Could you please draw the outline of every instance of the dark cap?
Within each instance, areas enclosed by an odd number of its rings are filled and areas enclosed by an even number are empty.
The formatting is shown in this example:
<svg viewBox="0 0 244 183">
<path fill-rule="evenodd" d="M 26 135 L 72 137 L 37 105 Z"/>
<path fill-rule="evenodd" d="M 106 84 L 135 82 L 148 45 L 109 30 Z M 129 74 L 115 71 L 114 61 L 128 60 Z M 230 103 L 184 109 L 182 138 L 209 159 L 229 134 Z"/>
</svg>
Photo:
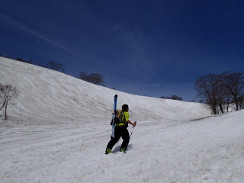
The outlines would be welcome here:
<svg viewBox="0 0 244 183">
<path fill-rule="evenodd" d="M 127 104 L 125 104 L 122 106 L 122 110 L 125 111 L 129 108 Z"/>
</svg>

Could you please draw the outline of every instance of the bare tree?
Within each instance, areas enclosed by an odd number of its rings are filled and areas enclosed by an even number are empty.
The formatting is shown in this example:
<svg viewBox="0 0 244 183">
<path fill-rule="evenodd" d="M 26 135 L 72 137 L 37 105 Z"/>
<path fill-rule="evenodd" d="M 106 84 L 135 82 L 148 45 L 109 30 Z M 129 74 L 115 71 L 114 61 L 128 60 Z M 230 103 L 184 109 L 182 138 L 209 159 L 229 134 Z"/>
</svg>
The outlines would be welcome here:
<svg viewBox="0 0 244 183">
<path fill-rule="evenodd" d="M 9 85 L 4 85 L 0 84 L 0 94 L 1 106 L 0 110 L 3 110 L 1 109 L 5 108 L 5 118 L 7 121 L 7 108 L 9 103 L 12 99 L 17 97 L 18 96 L 18 92 L 17 88 L 13 87 L 15 86 Z"/>
<path fill-rule="evenodd" d="M 242 95 L 239 99 L 239 107 L 240 109 L 244 109 L 244 94 L 242 94 Z"/>
<path fill-rule="evenodd" d="M 81 79 L 85 81 L 90 82 L 90 78 L 89 75 L 83 72 L 80 72 L 79 75 L 79 79 Z"/>
<path fill-rule="evenodd" d="M 33 64 L 33 60 L 26 60 L 20 57 L 17 57 L 16 60 L 22 62 L 26 63 Z"/>
<path fill-rule="evenodd" d="M 217 113 L 218 96 L 217 95 L 218 87 L 217 82 L 218 84 L 218 76 L 213 74 L 209 74 L 204 76 L 203 76 L 198 79 L 195 83 L 196 88 L 199 96 L 205 98 L 207 104 L 211 107 L 213 114 L 217 114 Z"/>
<path fill-rule="evenodd" d="M 102 75 L 97 73 L 92 73 L 89 75 L 83 72 L 82 71 L 79 75 L 79 78 L 83 80 L 97 85 L 101 85 L 104 86 L 104 80 Z"/>
<path fill-rule="evenodd" d="M 240 102 L 241 102 L 243 93 L 244 85 L 243 79 L 244 79 L 243 73 L 237 72 L 225 72 L 221 74 L 222 82 L 226 89 L 228 90 L 228 94 L 232 96 L 233 98 L 233 100 L 236 106 L 236 110 L 239 110 Z"/>
<path fill-rule="evenodd" d="M 90 76 L 90 80 L 91 78 L 92 83 L 99 85 L 104 85 L 104 83 L 103 76 L 100 74 L 95 73 L 91 73 Z"/>
<path fill-rule="evenodd" d="M 228 108 L 230 103 L 230 99 L 231 97 L 229 92 L 226 88 L 223 82 L 222 81 L 222 77 L 219 75 L 217 75 L 216 91 L 217 105 L 218 105 L 220 110 L 222 114 L 225 113 L 225 105 L 227 105 L 227 110 L 228 112 Z"/>
<path fill-rule="evenodd" d="M 227 108 L 227 112 L 228 110 L 230 102 L 234 102 L 236 106 L 236 110 L 238 110 L 242 108 L 243 104 L 243 92 L 244 86 L 243 77 L 244 79 L 243 73 L 237 72 L 225 72 L 219 75 L 209 74 L 201 77 L 196 81 L 195 85 L 198 91 L 198 95 L 203 97 L 204 98 L 206 103 L 211 107 L 213 114 L 217 114 L 219 109 L 223 114 L 225 112 L 224 107 L 226 104 Z"/>
<path fill-rule="evenodd" d="M 65 71 L 63 67 L 63 64 L 58 62 L 50 61 L 46 64 L 46 66 L 45 67 L 53 70 L 58 71 L 65 73 Z"/>
<path fill-rule="evenodd" d="M 0 103 L 1 101 L 0 106 L 1 106 L 0 109 L 1 111 L 4 106 L 5 106 L 4 93 L 4 87 L 0 82 Z"/>
<path fill-rule="evenodd" d="M 182 101 L 183 99 L 183 98 L 176 95 L 171 95 L 171 97 L 167 97 L 163 96 L 159 98 L 165 99 L 169 99 Z"/>
<path fill-rule="evenodd" d="M 171 99 L 176 100 L 182 101 L 183 99 L 183 98 L 176 95 L 171 95 Z"/>
</svg>

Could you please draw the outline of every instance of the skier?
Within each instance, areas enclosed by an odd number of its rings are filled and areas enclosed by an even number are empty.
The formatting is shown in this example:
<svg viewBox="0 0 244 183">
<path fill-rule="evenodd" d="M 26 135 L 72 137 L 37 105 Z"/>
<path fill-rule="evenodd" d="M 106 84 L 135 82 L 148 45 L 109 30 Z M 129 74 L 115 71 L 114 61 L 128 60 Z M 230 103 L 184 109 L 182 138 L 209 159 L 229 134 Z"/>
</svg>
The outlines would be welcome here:
<svg viewBox="0 0 244 183">
<path fill-rule="evenodd" d="M 123 140 L 123 142 L 120 148 L 120 151 L 125 153 L 128 145 L 129 143 L 130 138 L 129 133 L 127 129 L 128 125 L 128 123 L 132 125 L 133 127 L 136 126 L 136 120 L 134 123 L 129 120 L 129 108 L 127 104 L 124 104 L 122 107 L 122 115 L 123 115 L 120 122 L 115 125 L 115 133 L 113 138 L 111 135 L 111 139 L 108 143 L 107 147 L 105 151 L 105 154 L 108 154 L 112 152 L 111 149 L 112 151 L 113 146 L 117 143 L 120 138 L 121 136 Z"/>
</svg>

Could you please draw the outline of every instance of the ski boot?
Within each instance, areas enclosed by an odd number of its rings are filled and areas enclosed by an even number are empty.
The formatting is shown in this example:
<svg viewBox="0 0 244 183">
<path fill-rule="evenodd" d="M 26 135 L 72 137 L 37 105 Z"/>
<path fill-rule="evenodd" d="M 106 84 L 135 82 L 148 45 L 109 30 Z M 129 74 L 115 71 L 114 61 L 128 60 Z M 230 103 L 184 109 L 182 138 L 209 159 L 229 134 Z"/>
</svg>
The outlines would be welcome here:
<svg viewBox="0 0 244 183">
<path fill-rule="evenodd" d="M 122 147 L 121 149 L 120 147 L 120 152 L 122 152 L 126 153 L 126 147 Z"/>
<path fill-rule="evenodd" d="M 105 154 L 110 154 L 112 152 L 110 148 L 108 148 L 105 150 Z"/>
</svg>

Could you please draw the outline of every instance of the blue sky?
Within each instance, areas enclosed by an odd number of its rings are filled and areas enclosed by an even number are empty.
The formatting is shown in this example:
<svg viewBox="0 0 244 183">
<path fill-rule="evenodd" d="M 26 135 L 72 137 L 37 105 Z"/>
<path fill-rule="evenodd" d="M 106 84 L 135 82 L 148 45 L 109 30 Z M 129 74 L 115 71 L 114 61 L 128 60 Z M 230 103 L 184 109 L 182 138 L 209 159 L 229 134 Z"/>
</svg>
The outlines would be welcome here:
<svg viewBox="0 0 244 183">
<path fill-rule="evenodd" d="M 138 0 L 43 0 L 0 0 L 0 53 L 4 55 L 11 54 L 17 57 L 21 57 L 45 63 L 49 61 L 61 62 L 64 66 L 66 73 L 77 77 L 79 72 L 103 74 L 106 86 L 113 87 L 126 92 L 154 97 L 167 96 L 175 93 L 187 100 L 195 99 L 194 83 L 200 76 L 211 73 L 218 74 L 225 71 L 235 71 L 244 72 L 244 15 L 243 11 L 244 1 L 239 0 Z"/>
</svg>

